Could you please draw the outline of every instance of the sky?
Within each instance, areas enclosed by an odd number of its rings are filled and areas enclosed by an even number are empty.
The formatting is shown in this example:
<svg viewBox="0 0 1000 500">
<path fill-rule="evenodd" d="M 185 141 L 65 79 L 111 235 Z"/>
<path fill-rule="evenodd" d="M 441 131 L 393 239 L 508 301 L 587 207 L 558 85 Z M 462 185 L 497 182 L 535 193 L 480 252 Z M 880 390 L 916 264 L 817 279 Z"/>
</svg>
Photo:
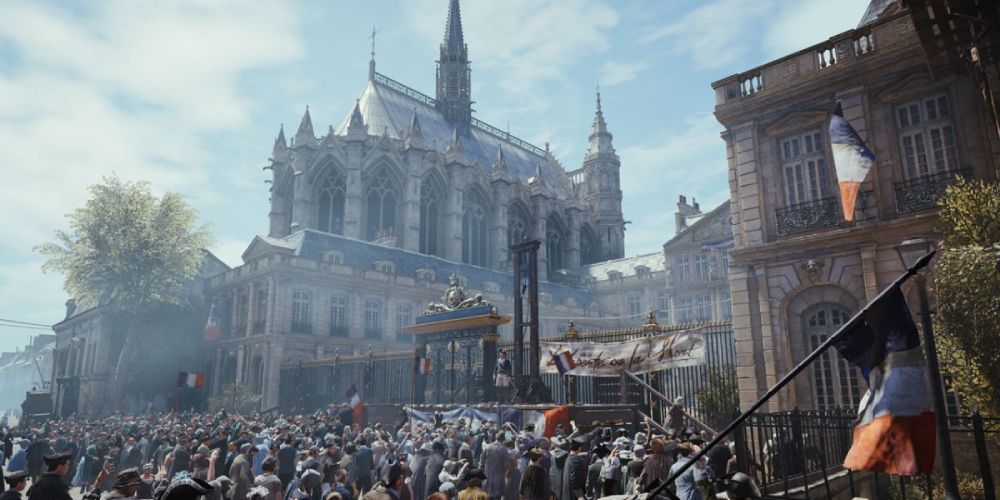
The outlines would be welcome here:
<svg viewBox="0 0 1000 500">
<path fill-rule="evenodd" d="M 435 61 L 444 29 L 448 0 L 304 0 L 281 2 L 230 0 L 194 1 L 115 0 L 63 2 L 0 0 L 0 168 L 4 182 L 0 207 L 0 319 L 52 325 L 64 317 L 66 296 L 60 274 L 41 272 L 42 257 L 32 249 L 66 227 L 65 215 L 88 199 L 87 187 L 110 175 L 150 182 L 155 192 L 177 191 L 187 198 L 214 234 L 213 253 L 234 266 L 254 235 L 267 232 L 268 194 L 264 170 L 280 124 L 293 135 L 307 104 L 318 134 L 339 123 L 366 85 L 372 26 L 376 28 L 377 71 L 427 94 L 434 94 Z M 673 214 L 679 193 L 696 198 L 706 212 L 728 198 L 725 152 L 714 110 L 712 82 L 812 45 L 857 25 L 869 0 L 462 0 L 462 17 L 471 60 L 476 117 L 536 144 L 548 143 L 567 170 L 580 167 L 593 120 L 596 86 L 600 86 L 604 113 L 620 158 L 627 255 L 657 251 L 673 232 Z M 0 326 L 0 351 L 14 350 L 42 331 Z"/>
</svg>

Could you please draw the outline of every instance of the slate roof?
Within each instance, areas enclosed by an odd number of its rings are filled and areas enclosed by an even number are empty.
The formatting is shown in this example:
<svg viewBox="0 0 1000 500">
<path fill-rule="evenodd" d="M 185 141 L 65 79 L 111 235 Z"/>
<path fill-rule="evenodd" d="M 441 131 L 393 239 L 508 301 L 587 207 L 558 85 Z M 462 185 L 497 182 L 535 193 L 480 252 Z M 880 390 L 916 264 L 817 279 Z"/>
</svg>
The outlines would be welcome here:
<svg viewBox="0 0 1000 500">
<path fill-rule="evenodd" d="M 615 271 L 621 273 L 622 277 L 634 276 L 637 274 L 635 268 L 639 266 L 647 266 L 651 272 L 663 271 L 665 267 L 664 257 L 662 252 L 656 252 L 654 253 L 644 254 L 582 266 L 578 272 L 582 280 L 589 277 L 597 281 L 609 280 L 608 272 Z"/>
<path fill-rule="evenodd" d="M 432 146 L 443 155 L 454 140 L 455 128 L 434 106 L 434 99 L 377 73 L 374 79 L 369 81 L 361 94 L 358 102 L 363 119 L 370 135 L 381 135 L 387 131 L 390 138 L 405 139 L 415 112 L 420 128 L 422 145 Z M 498 148 L 502 145 L 504 159 L 511 175 L 525 182 L 532 176 L 540 164 L 544 180 L 557 197 L 566 198 L 572 194 L 572 187 L 567 176 L 560 174 L 561 167 L 538 148 L 508 134 L 508 141 L 498 136 L 505 133 L 475 120 L 468 134 L 460 137 L 460 155 L 470 164 L 476 162 L 489 171 L 497 158 Z M 335 135 L 346 135 L 352 112 L 353 105 L 335 131 Z"/>
<path fill-rule="evenodd" d="M 858 25 L 859 28 L 868 24 L 875 22 L 880 14 L 893 4 L 897 3 L 897 0 L 871 0 L 861 20 Z"/>
<path fill-rule="evenodd" d="M 328 251 L 335 250 L 343 253 L 343 265 L 363 269 L 371 269 L 376 261 L 391 261 L 395 266 L 395 274 L 404 276 L 415 277 L 418 270 L 430 269 L 435 271 L 435 282 L 447 284 L 450 274 L 459 274 L 467 278 L 467 289 L 473 292 L 482 292 L 486 282 L 496 283 L 505 294 L 511 293 L 513 282 L 513 275 L 477 266 L 449 261 L 441 258 L 401 249 L 383 246 L 373 243 L 309 229 L 305 229 L 281 239 L 294 247 L 294 255 L 315 260 L 322 260 Z M 589 305 L 592 300 L 588 292 L 574 288 L 549 282 L 540 282 L 539 292 L 551 294 L 555 302 L 562 302 L 571 297 L 582 307 Z"/>
</svg>

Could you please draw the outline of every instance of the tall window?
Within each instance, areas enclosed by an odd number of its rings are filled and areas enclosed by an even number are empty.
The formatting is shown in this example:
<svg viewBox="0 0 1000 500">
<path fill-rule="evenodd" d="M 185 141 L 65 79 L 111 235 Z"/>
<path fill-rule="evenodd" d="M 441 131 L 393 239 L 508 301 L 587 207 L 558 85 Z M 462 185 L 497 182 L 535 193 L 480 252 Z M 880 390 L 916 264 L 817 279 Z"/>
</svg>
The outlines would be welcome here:
<svg viewBox="0 0 1000 500">
<path fill-rule="evenodd" d="M 318 209 L 317 226 L 318 230 L 335 234 L 343 234 L 344 211 L 345 201 L 346 184 L 343 176 L 335 172 L 331 172 L 324 180 L 318 191 Z"/>
<path fill-rule="evenodd" d="M 251 392 L 258 394 L 262 393 L 264 377 L 263 370 L 264 362 L 262 357 L 260 355 L 255 356 L 251 364 Z"/>
<path fill-rule="evenodd" d="M 721 307 L 722 315 L 723 319 L 730 319 L 732 316 L 732 305 L 731 294 L 728 289 L 721 292 Z"/>
<path fill-rule="evenodd" d="M 638 294 L 632 294 L 627 297 L 629 315 L 632 317 L 637 317 L 642 315 L 641 298 Z"/>
<path fill-rule="evenodd" d="M 488 266 L 488 216 L 483 204 L 479 198 L 474 193 L 470 193 L 467 198 L 463 220 L 463 262 L 484 267 Z"/>
<path fill-rule="evenodd" d="M 267 289 L 262 288 L 255 291 L 255 298 L 253 314 L 254 318 L 253 325 L 253 334 L 260 334 L 264 333 L 267 314 Z"/>
<path fill-rule="evenodd" d="M 564 247 L 562 227 L 557 219 L 550 216 L 547 220 L 546 224 L 547 232 L 546 238 L 548 265 L 548 272 L 552 273 L 565 267 L 564 258 Z"/>
<path fill-rule="evenodd" d="M 382 338 L 381 313 L 381 302 L 377 300 L 369 300 L 365 302 L 365 318 L 364 322 L 365 328 L 365 336 L 369 338 Z"/>
<path fill-rule="evenodd" d="M 690 281 L 691 272 L 690 269 L 690 260 L 688 255 L 681 255 L 676 257 L 676 277 L 677 281 L 682 283 Z"/>
<path fill-rule="evenodd" d="M 527 220 L 526 216 L 517 208 L 512 206 L 508 213 L 508 241 L 509 245 L 513 245 L 525 241 L 529 239 L 529 234 Z"/>
<path fill-rule="evenodd" d="M 593 263 L 598 261 L 597 239 L 589 228 L 585 226 L 580 231 L 580 264 L 585 265 Z"/>
<path fill-rule="evenodd" d="M 709 275 L 708 271 L 708 267 L 707 256 L 702 253 L 694 256 L 694 261 L 695 279 L 700 281 L 704 281 L 708 280 Z"/>
<path fill-rule="evenodd" d="M 805 133 L 784 138 L 779 143 L 781 163 L 785 186 L 786 201 L 789 206 L 821 199 L 827 197 L 828 189 L 827 182 L 827 163 L 822 134 L 819 130 L 811 130 Z"/>
<path fill-rule="evenodd" d="M 331 309 L 330 332 L 331 336 L 348 336 L 348 300 L 346 296 L 335 296 L 331 298 Z"/>
<path fill-rule="evenodd" d="M 856 370 L 833 350 L 828 350 L 812 364 L 812 371 L 815 401 L 815 409 L 820 410 L 841 407 L 855 408 L 860 401 L 861 389 Z M 821 304 L 806 312 L 805 329 L 809 350 L 814 350 L 850 318 L 850 314 L 847 309 L 835 304 Z"/>
<path fill-rule="evenodd" d="M 712 303 L 710 295 L 700 295 L 695 297 L 696 315 L 696 319 L 699 321 L 708 321 L 712 319 Z"/>
<path fill-rule="evenodd" d="M 668 292 L 665 290 L 659 290 L 657 298 L 657 318 L 659 321 L 668 322 L 670 321 L 670 304 Z"/>
<path fill-rule="evenodd" d="M 441 194 L 432 178 L 428 177 L 421 183 L 419 249 L 421 253 L 440 256 L 440 235 L 439 231 Z"/>
<path fill-rule="evenodd" d="M 720 250 L 720 259 L 721 265 L 720 273 L 723 278 L 728 277 L 729 255 L 728 250 Z"/>
<path fill-rule="evenodd" d="M 682 297 L 678 299 L 677 322 L 684 323 L 693 321 L 693 303 L 691 297 Z"/>
<path fill-rule="evenodd" d="M 408 326 L 412 323 L 412 308 L 410 304 L 398 304 L 396 310 L 396 326 L 397 334 L 401 334 L 404 328 Z"/>
<path fill-rule="evenodd" d="M 904 104 L 897 108 L 897 121 L 904 172 L 907 178 L 915 178 L 958 169 L 958 159 L 955 135 L 949 102 L 946 95 L 934 95 Z"/>
<path fill-rule="evenodd" d="M 292 310 L 292 322 L 291 333 L 310 334 L 312 329 L 311 310 L 311 292 L 304 290 L 295 290 L 293 293 Z"/>
<path fill-rule="evenodd" d="M 241 293 L 237 299 L 237 306 L 235 312 L 234 324 L 237 336 L 244 336 L 247 331 L 247 326 L 249 310 L 249 304 L 250 298 L 248 293 Z"/>
<path fill-rule="evenodd" d="M 383 167 L 378 170 L 369 182 L 366 192 L 366 239 L 371 241 L 394 236 L 395 232 L 397 197 L 397 191 L 387 168 Z"/>
</svg>

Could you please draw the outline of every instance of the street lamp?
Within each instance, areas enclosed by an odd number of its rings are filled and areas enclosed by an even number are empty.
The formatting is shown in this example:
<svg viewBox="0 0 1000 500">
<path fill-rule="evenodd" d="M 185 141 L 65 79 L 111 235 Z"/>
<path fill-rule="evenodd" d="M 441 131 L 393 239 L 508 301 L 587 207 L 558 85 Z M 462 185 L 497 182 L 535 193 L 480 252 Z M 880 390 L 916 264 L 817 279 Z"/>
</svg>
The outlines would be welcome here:
<svg viewBox="0 0 1000 500">
<path fill-rule="evenodd" d="M 913 276 L 917 289 L 922 329 L 922 341 L 930 379 L 931 396 L 937 418 L 935 419 L 936 427 L 937 443 L 943 475 L 943 485 L 946 499 L 960 499 L 954 459 L 949 432 L 948 418 L 936 345 L 934 337 L 925 276 L 921 272 Z M 934 244 L 928 240 L 918 238 L 905 240 L 895 248 L 905 267 L 909 268 L 920 258 L 933 250 Z"/>
</svg>

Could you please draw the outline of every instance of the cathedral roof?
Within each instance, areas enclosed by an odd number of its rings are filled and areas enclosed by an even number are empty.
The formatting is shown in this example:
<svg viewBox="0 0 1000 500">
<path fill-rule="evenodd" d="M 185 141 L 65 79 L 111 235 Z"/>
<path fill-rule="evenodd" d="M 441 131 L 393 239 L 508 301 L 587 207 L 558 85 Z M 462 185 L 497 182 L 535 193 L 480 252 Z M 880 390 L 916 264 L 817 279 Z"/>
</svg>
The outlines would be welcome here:
<svg viewBox="0 0 1000 500">
<path fill-rule="evenodd" d="M 369 81 L 358 102 L 363 119 L 369 134 L 380 135 L 387 131 L 389 136 L 395 139 L 405 139 L 415 115 L 419 122 L 423 145 L 434 147 L 443 155 L 454 141 L 455 127 L 436 109 L 434 99 L 377 73 L 374 79 Z M 498 148 L 502 143 L 505 163 L 511 175 L 525 181 L 534 175 L 538 165 L 542 165 L 543 176 L 548 186 L 561 198 L 567 197 L 573 192 L 568 177 L 560 174 L 561 167 L 546 157 L 546 151 L 474 118 L 467 135 L 462 136 L 460 156 L 469 164 L 477 163 L 488 170 L 495 162 Z M 346 135 L 352 113 L 348 113 L 335 130 L 336 135 Z"/>
<path fill-rule="evenodd" d="M 890 7 L 897 3 L 898 0 L 871 0 L 858 25 L 859 28 L 876 21 L 880 15 Z"/>
<path fill-rule="evenodd" d="M 597 281 L 605 281 L 609 279 L 608 272 L 616 272 L 620 273 L 622 277 L 629 277 L 637 274 L 637 268 L 643 266 L 649 269 L 650 272 L 659 272 L 665 270 L 664 256 L 662 252 L 655 252 L 653 253 L 643 254 L 581 266 L 579 271 L 579 275 L 583 280 L 589 277 Z"/>
</svg>

